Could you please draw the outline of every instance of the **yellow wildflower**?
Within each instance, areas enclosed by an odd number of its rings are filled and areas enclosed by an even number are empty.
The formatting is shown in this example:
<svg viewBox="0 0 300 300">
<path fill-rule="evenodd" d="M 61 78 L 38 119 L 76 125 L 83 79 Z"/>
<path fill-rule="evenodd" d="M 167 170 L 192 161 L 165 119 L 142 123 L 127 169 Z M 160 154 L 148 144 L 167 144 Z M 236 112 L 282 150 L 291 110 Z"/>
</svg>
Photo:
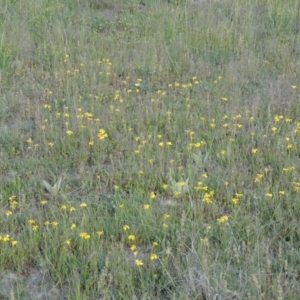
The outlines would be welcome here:
<svg viewBox="0 0 300 300">
<path fill-rule="evenodd" d="M 136 258 L 135 263 L 138 267 L 143 266 L 143 262 L 141 260 L 137 259 Z"/>
<path fill-rule="evenodd" d="M 157 254 L 153 253 L 150 255 L 150 260 L 157 260 L 158 258 Z"/>
<path fill-rule="evenodd" d="M 225 215 L 217 219 L 217 222 L 221 224 L 222 223 L 224 223 L 228 221 L 229 217 Z"/>
</svg>

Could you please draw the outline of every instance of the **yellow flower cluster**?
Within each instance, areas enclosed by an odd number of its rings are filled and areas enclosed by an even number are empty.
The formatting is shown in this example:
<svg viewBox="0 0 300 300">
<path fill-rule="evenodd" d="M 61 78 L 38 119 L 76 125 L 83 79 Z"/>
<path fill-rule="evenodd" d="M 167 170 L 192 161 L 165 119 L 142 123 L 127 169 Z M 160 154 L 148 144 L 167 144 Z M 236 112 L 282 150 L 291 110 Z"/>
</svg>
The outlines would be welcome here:
<svg viewBox="0 0 300 300">
<path fill-rule="evenodd" d="M 217 222 L 221 224 L 227 222 L 229 218 L 227 215 L 223 215 L 225 216 L 221 216 L 221 217 L 217 219 Z"/>
<path fill-rule="evenodd" d="M 90 239 L 91 236 L 89 234 L 85 232 L 80 232 L 79 235 L 82 239 L 86 239 L 84 240 Z"/>
<path fill-rule="evenodd" d="M 99 129 L 98 136 L 99 139 L 102 140 L 108 137 L 108 135 L 104 129 Z"/>
<path fill-rule="evenodd" d="M 15 240 L 10 241 L 12 240 L 11 239 L 10 235 L 8 234 L 4 235 L 0 235 L 0 242 L 7 243 L 7 242 L 11 241 L 11 243 L 12 246 L 14 246 L 19 242 Z"/>
</svg>

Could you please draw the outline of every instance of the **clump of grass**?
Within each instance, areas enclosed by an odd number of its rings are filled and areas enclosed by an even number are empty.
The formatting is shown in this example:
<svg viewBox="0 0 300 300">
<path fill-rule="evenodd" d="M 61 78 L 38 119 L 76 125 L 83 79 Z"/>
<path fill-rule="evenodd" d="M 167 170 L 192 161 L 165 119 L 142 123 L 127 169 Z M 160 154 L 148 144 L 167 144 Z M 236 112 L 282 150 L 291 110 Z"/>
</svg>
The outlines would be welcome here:
<svg viewBox="0 0 300 300">
<path fill-rule="evenodd" d="M 32 299 L 29 279 L 38 274 L 44 274 L 45 281 L 34 281 L 35 288 L 45 297 L 125 299 L 213 299 L 217 297 L 234 299 L 296 299 L 299 292 L 298 275 L 299 263 L 298 196 L 300 188 L 299 170 L 298 65 L 290 54 L 293 43 L 293 3 L 289 1 L 261 2 L 200 1 L 154 1 L 82 2 L 66 1 L 62 4 L 41 2 L 6 1 L 5 20 L 0 22 L 3 35 L 0 46 L 1 94 L 1 187 L 0 274 L 1 297 Z M 21 27 L 23 34 L 15 34 L 8 29 Z"/>
</svg>

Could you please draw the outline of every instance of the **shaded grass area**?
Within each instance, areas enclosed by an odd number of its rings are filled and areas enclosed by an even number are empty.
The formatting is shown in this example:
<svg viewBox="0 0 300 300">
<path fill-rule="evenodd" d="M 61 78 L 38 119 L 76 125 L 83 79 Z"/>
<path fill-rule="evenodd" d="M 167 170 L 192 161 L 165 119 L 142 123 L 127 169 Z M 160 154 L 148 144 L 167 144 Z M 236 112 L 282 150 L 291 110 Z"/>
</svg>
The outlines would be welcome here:
<svg viewBox="0 0 300 300">
<path fill-rule="evenodd" d="M 233 4 L 229 1 L 44 1 L 21 1 L 5 1 L 1 27 L 0 54 L 0 129 L 1 223 L 0 296 L 9 299 L 216 299 L 296 299 L 299 293 L 299 136 L 299 65 L 296 54 L 292 54 L 295 20 L 295 4 L 291 1 L 240 1 Z"/>
</svg>

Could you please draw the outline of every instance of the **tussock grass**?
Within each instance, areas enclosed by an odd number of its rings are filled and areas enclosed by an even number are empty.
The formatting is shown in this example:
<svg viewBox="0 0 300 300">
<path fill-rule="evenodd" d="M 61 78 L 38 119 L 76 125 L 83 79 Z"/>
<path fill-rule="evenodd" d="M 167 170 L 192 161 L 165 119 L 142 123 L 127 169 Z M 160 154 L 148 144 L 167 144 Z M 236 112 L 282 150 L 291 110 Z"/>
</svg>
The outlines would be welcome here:
<svg viewBox="0 0 300 300">
<path fill-rule="evenodd" d="M 7 299 L 299 299 L 299 194 L 300 188 L 299 165 L 299 65 L 296 54 L 292 54 L 296 13 L 295 1 L 147 1 L 70 1 L 22 1 L 5 0 L 0 21 L 0 136 L 1 216 L 0 295 Z"/>
</svg>

